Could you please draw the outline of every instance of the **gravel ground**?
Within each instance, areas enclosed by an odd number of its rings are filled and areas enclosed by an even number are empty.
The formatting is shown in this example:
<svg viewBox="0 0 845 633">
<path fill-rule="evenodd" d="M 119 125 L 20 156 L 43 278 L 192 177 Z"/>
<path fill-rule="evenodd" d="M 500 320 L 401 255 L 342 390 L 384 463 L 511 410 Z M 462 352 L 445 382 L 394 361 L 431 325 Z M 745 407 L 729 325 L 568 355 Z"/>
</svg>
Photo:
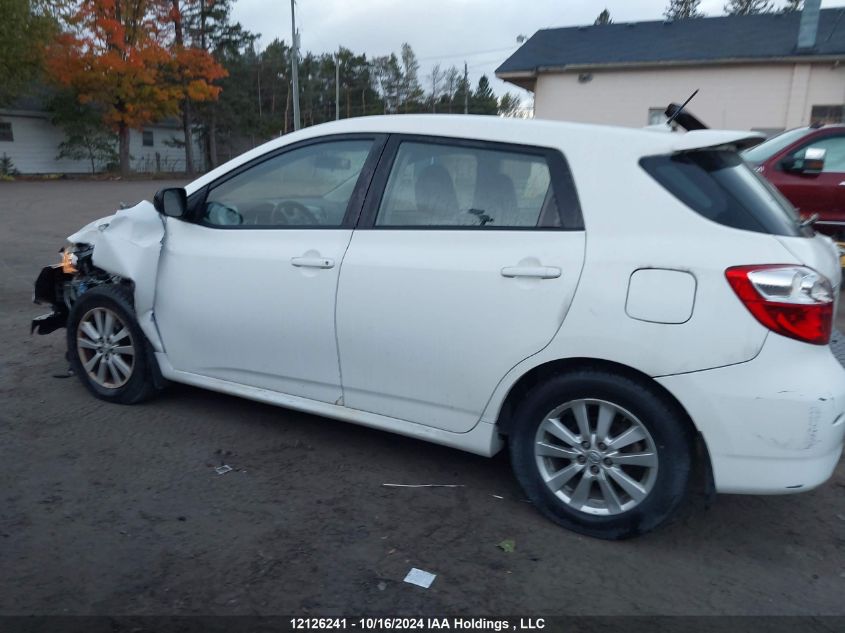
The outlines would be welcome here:
<svg viewBox="0 0 845 633">
<path fill-rule="evenodd" d="M 76 379 L 63 379 L 63 333 L 30 337 L 29 320 L 44 309 L 30 304 L 32 283 L 41 266 L 54 262 L 65 237 L 87 221 L 106 214 L 118 204 L 148 197 L 165 182 L 0 182 L 0 441 L 0 614 L 492 614 L 845 614 L 845 468 L 841 462 L 831 482 L 813 492 L 783 497 L 719 496 L 710 507 L 697 500 L 674 525 L 636 540 L 619 543 L 590 540 L 555 527 L 525 502 L 510 473 L 506 455 L 486 459 L 396 436 L 187 387 L 173 386 L 159 399 L 136 408 L 109 405 L 91 398 Z M 411 566 L 438 574 L 428 590 L 401 582 Z M 411 489 L 381 487 L 383 483 L 461 483 L 461 488 Z M 212 467 L 227 462 L 235 470 L 221 477 Z M 496 547 L 503 539 L 515 540 L 515 552 Z M 845 360 L 845 339 L 836 344 Z"/>
</svg>

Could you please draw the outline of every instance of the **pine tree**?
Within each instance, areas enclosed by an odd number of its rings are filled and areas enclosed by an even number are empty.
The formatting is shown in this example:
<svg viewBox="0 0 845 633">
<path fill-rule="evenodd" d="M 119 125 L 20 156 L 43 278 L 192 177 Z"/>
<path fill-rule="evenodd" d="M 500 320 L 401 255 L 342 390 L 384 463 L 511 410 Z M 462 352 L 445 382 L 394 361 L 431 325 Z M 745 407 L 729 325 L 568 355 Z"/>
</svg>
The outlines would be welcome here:
<svg viewBox="0 0 845 633">
<path fill-rule="evenodd" d="M 0 65 L 0 106 L 6 105 L 26 92 L 33 80 L 39 78 L 42 71 L 44 51 L 58 29 L 55 21 L 51 16 L 48 3 L 36 3 L 30 0 L 1 0 L 0 5 Z"/>
<path fill-rule="evenodd" d="M 594 23 L 596 25 L 602 25 L 611 24 L 612 21 L 609 10 L 606 7 L 597 17 Z"/>
<path fill-rule="evenodd" d="M 471 114 L 497 114 L 498 110 L 498 101 L 490 85 L 486 75 L 482 75 L 478 82 L 476 89 L 470 96 L 469 110 Z"/>
<path fill-rule="evenodd" d="M 772 0 L 729 0 L 724 6 L 725 12 L 730 15 L 751 15 L 771 12 L 774 9 Z"/>
<path fill-rule="evenodd" d="M 786 0 L 786 4 L 782 8 L 782 13 L 787 13 L 794 12 L 802 10 L 803 6 L 803 0 Z"/>
<path fill-rule="evenodd" d="M 522 105 L 519 97 L 510 93 L 506 93 L 499 99 L 498 110 L 498 115 L 505 117 L 519 117 L 522 111 Z"/>
<path fill-rule="evenodd" d="M 423 111 L 423 107 L 422 102 L 425 94 L 418 80 L 419 65 L 412 47 L 407 43 L 403 43 L 401 49 L 401 61 L 402 65 L 401 84 L 401 100 L 404 112 L 414 112 Z"/>
<path fill-rule="evenodd" d="M 702 17 L 703 15 L 699 8 L 701 0 L 670 0 L 669 4 L 664 12 L 665 19 L 674 21 L 684 19 Z"/>
</svg>

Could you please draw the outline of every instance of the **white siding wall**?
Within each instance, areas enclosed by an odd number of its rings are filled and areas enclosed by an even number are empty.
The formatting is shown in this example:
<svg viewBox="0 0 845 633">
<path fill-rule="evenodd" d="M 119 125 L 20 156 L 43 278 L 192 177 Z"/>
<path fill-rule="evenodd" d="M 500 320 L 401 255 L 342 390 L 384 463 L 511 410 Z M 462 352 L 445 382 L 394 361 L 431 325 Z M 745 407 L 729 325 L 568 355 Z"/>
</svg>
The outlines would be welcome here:
<svg viewBox="0 0 845 633">
<path fill-rule="evenodd" d="M 142 130 L 151 131 L 153 136 L 153 146 L 144 146 L 142 142 L 143 134 L 141 130 L 130 130 L 130 153 L 132 160 L 132 170 L 139 172 L 184 172 L 186 165 L 184 147 L 174 147 L 171 142 L 174 138 L 181 142 L 185 138 L 181 129 L 166 127 L 146 126 Z M 204 154 L 198 141 L 195 138 L 194 149 L 194 163 L 196 171 L 204 171 Z"/>
<path fill-rule="evenodd" d="M 0 113 L 0 122 L 12 123 L 13 141 L 0 141 L 0 156 L 5 154 L 11 158 L 16 169 L 23 174 L 67 173 L 72 174 L 91 173 L 90 163 L 84 160 L 78 161 L 57 158 L 59 144 L 65 139 L 62 130 L 52 125 L 45 114 L 5 111 Z M 183 135 L 180 129 L 157 126 L 150 126 L 143 129 L 153 131 L 153 147 L 142 146 L 142 131 L 131 130 L 130 135 L 130 151 L 132 170 L 145 172 L 156 171 L 158 164 L 162 172 L 180 172 L 185 170 L 184 148 L 167 146 L 164 141 L 175 137 L 181 140 Z M 198 142 L 195 142 L 195 165 L 198 171 L 204 171 L 203 153 Z M 158 152 L 159 161 L 155 160 Z"/>
<path fill-rule="evenodd" d="M 8 115 L 0 113 L 0 121 L 11 123 L 13 137 L 13 141 L 0 141 L 0 156 L 5 153 L 12 161 L 16 169 L 23 174 L 52 173 L 91 173 L 90 162 L 63 159 L 57 161 L 58 147 L 64 138 L 62 131 L 52 125 L 46 117 L 30 115 Z"/>
<path fill-rule="evenodd" d="M 579 84 L 578 73 L 551 73 L 538 75 L 535 92 L 535 116 L 539 118 L 640 127 L 648 125 L 648 108 L 663 107 L 672 102 L 683 102 L 696 88 L 701 90 L 689 106 L 689 110 L 710 127 L 734 129 L 783 129 L 809 124 L 812 105 L 835 105 L 845 103 L 845 67 L 834 67 L 830 64 L 756 64 L 601 71 L 593 72 L 593 80 Z"/>
</svg>

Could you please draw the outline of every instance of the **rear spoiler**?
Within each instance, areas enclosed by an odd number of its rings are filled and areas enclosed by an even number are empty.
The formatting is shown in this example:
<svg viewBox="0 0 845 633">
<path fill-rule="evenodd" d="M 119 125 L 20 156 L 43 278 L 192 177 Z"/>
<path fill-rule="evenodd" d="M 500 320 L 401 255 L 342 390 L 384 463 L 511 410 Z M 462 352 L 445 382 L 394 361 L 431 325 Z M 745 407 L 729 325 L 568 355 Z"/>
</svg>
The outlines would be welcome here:
<svg viewBox="0 0 845 633">
<path fill-rule="evenodd" d="M 672 152 L 681 152 L 725 146 L 732 146 L 738 151 L 750 148 L 762 142 L 766 138 L 764 134 L 755 132 L 745 131 L 719 130 L 702 129 L 690 131 L 686 133 L 677 135 L 672 144 Z"/>
</svg>

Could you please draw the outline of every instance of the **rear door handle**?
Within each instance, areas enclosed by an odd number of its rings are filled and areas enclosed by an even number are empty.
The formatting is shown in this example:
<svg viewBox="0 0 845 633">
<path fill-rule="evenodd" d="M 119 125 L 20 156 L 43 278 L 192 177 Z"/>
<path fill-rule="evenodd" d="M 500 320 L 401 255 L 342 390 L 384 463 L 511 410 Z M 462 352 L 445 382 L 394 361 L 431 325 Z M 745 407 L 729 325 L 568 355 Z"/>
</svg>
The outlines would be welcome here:
<svg viewBox="0 0 845 633">
<path fill-rule="evenodd" d="M 292 266 L 309 268 L 328 269 L 333 268 L 335 264 L 334 260 L 328 258 L 318 257 L 303 256 L 299 257 L 295 257 L 291 258 L 291 262 Z"/>
<path fill-rule="evenodd" d="M 508 278 L 522 277 L 529 278 L 552 279 L 561 277 L 561 269 L 556 267 L 536 266 L 513 266 L 509 267 L 505 267 L 501 269 L 501 275 Z"/>
</svg>

